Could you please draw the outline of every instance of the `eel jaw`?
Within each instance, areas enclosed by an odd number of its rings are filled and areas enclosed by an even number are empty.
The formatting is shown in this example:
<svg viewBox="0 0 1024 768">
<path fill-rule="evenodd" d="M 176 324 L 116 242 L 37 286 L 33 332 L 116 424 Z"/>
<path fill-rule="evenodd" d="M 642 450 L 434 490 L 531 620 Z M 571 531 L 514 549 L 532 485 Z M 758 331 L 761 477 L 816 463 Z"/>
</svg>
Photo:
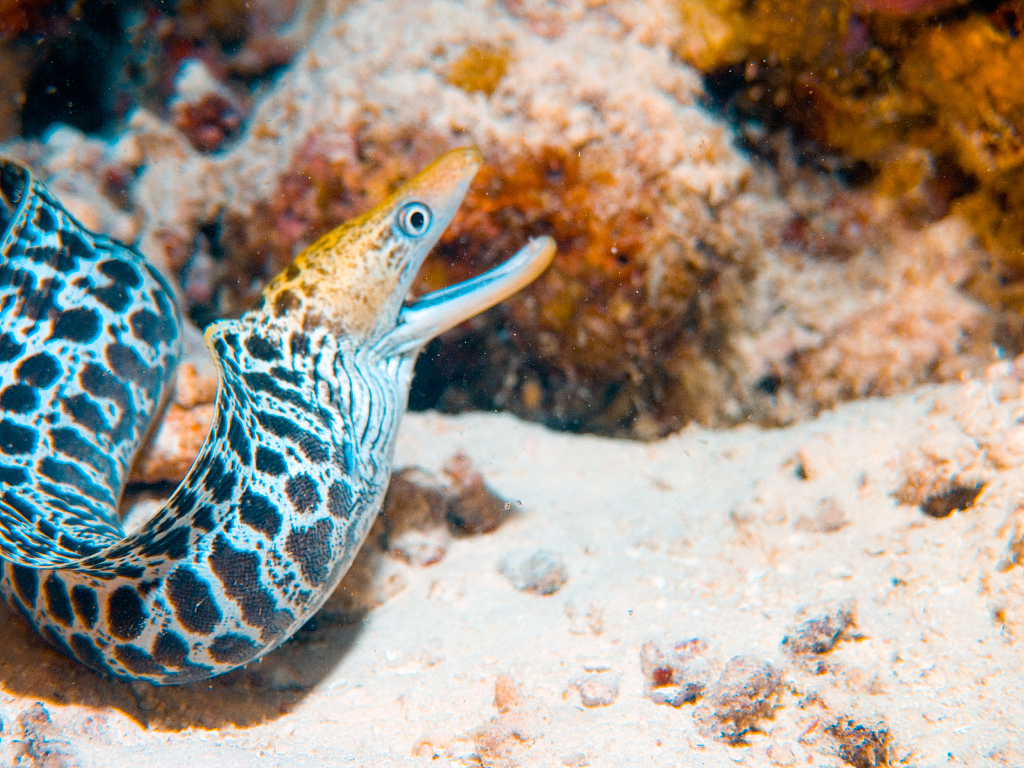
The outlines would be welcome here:
<svg viewBox="0 0 1024 768">
<path fill-rule="evenodd" d="M 410 305 L 400 309 L 397 327 L 384 335 L 375 346 L 375 351 L 382 357 L 401 355 L 415 355 L 429 341 L 442 333 L 502 301 L 530 283 L 543 272 L 551 262 L 556 252 L 555 242 L 551 237 L 545 236 L 531 240 L 511 258 L 487 272 L 472 279 L 426 294 Z"/>
</svg>

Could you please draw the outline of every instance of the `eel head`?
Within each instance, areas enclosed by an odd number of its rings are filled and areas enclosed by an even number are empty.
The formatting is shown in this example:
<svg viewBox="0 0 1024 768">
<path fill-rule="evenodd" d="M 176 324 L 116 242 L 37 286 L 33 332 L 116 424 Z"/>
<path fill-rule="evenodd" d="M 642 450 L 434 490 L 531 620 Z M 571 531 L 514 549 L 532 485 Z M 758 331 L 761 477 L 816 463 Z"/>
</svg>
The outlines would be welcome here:
<svg viewBox="0 0 1024 768">
<path fill-rule="evenodd" d="M 419 267 L 454 216 L 483 160 L 478 150 L 466 147 L 446 153 L 368 212 L 332 230 L 303 251 L 264 291 L 263 310 L 280 319 L 288 315 L 307 329 L 326 325 L 333 333 L 356 344 L 373 347 L 383 356 L 414 353 L 433 337 L 497 303 L 532 281 L 551 262 L 556 247 L 549 237 L 534 239 L 509 261 L 476 278 L 427 295 L 404 307 L 403 302 Z"/>
</svg>

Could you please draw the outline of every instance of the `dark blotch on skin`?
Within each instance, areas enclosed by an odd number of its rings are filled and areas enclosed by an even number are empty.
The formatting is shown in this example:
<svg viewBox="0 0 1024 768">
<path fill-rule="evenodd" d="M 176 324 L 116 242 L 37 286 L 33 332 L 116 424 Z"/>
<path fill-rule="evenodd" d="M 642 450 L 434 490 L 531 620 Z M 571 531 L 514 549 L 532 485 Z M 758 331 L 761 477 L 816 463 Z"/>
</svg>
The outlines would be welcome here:
<svg viewBox="0 0 1024 768">
<path fill-rule="evenodd" d="M 313 434 L 296 426 L 294 422 L 286 418 L 270 413 L 260 412 L 256 414 L 258 423 L 265 429 L 277 436 L 295 443 L 310 462 L 317 463 L 325 462 L 330 458 L 329 450 L 326 444 Z"/>
<path fill-rule="evenodd" d="M 280 317 L 295 309 L 302 303 L 291 291 L 284 289 L 274 298 L 274 312 L 275 316 Z"/>
<path fill-rule="evenodd" d="M 78 259 L 92 260 L 96 253 L 83 238 L 76 233 L 65 229 L 59 234 L 63 247 L 63 254 L 58 263 L 51 265 L 61 271 L 67 271 L 76 267 Z"/>
<path fill-rule="evenodd" d="M 46 518 L 41 518 L 36 521 L 37 530 L 44 536 L 51 540 L 55 540 L 61 535 L 58 528 Z"/>
<path fill-rule="evenodd" d="M 248 410 L 248 404 L 250 401 L 250 394 L 237 378 L 239 372 L 237 366 L 233 360 L 229 362 L 225 361 L 225 368 L 230 367 L 234 376 L 224 379 L 224 400 L 228 403 L 236 403 L 240 410 Z"/>
<path fill-rule="evenodd" d="M 17 455 L 29 453 L 34 451 L 39 434 L 34 429 L 20 425 L 5 418 L 0 424 L 0 451 L 8 455 Z"/>
<path fill-rule="evenodd" d="M 213 342 L 213 348 L 215 355 L 218 359 L 224 360 L 227 356 L 228 352 L 226 343 L 224 341 L 223 337 L 216 337 Z"/>
<path fill-rule="evenodd" d="M 288 369 L 281 366 L 273 366 L 270 370 L 270 375 L 274 378 L 296 387 L 301 385 L 305 377 L 304 373 L 292 369 Z"/>
<path fill-rule="evenodd" d="M 262 584 L 259 577 L 259 557 L 256 553 L 235 550 L 223 534 L 217 534 L 209 558 L 211 569 L 220 581 L 226 595 L 240 606 L 244 622 L 253 626 L 262 628 L 261 638 L 266 642 L 279 637 L 287 627 L 292 618 L 290 612 L 276 610 L 276 604 L 272 595 Z"/>
<path fill-rule="evenodd" d="M 300 474 L 288 479 L 285 488 L 286 493 L 292 504 L 299 513 L 307 514 L 315 511 L 321 500 L 314 480 L 307 474 Z"/>
<path fill-rule="evenodd" d="M 290 338 L 290 347 L 293 355 L 302 356 L 309 356 L 310 352 L 310 340 L 308 335 L 298 332 L 293 332 Z"/>
<path fill-rule="evenodd" d="M 57 540 L 58 546 L 72 551 L 83 557 L 98 553 L 106 548 L 92 543 L 88 543 L 62 533 L 58 535 Z"/>
<path fill-rule="evenodd" d="M 119 544 L 109 548 L 105 553 L 108 559 L 114 560 L 124 558 L 132 553 L 132 545 L 122 540 Z M 100 574 L 94 574 L 103 578 L 105 577 Z M 110 578 L 108 575 L 106 578 Z"/>
<path fill-rule="evenodd" d="M 61 368 L 57 360 L 51 355 L 45 352 L 40 352 L 23 360 L 18 366 L 16 373 L 20 380 L 34 387 L 45 388 L 53 384 L 60 374 Z"/>
<path fill-rule="evenodd" d="M 131 347 L 121 344 L 114 343 L 107 347 L 106 358 L 114 373 L 120 377 L 146 386 L 152 377 L 151 370 Z"/>
<path fill-rule="evenodd" d="M 287 465 L 283 456 L 278 452 L 263 446 L 258 446 L 256 453 L 256 466 L 257 470 L 276 477 L 284 474 L 287 469 Z"/>
<path fill-rule="evenodd" d="M 103 262 L 99 266 L 99 270 L 106 276 L 116 282 L 121 283 L 133 288 L 138 288 L 142 282 L 141 278 L 136 270 L 130 263 L 120 260 L 108 260 Z"/>
<path fill-rule="evenodd" d="M 109 371 L 102 367 L 93 363 L 87 363 L 79 374 L 79 381 L 83 389 L 88 393 L 97 397 L 107 398 L 116 403 L 120 411 L 118 422 L 111 427 L 110 434 L 114 441 L 119 442 L 130 437 L 133 429 L 135 412 L 129 389 L 119 378 Z"/>
<path fill-rule="evenodd" d="M 219 484 L 225 470 L 224 461 L 218 456 L 207 455 L 209 457 L 206 461 L 205 473 L 203 477 L 203 484 L 207 491 L 212 492 Z M 203 468 L 201 466 L 196 469 Z"/>
<path fill-rule="evenodd" d="M 93 363 L 89 363 L 82 370 L 79 377 L 82 388 L 87 392 L 97 397 L 104 397 L 116 402 L 122 409 L 127 409 L 130 399 L 128 392 L 115 375 L 102 367 Z"/>
<path fill-rule="evenodd" d="M 236 416 L 232 416 L 228 432 L 228 443 L 236 455 L 239 459 L 243 466 L 250 464 L 252 460 L 251 449 L 251 444 L 242 423 Z"/>
<path fill-rule="evenodd" d="M 132 550 L 131 544 L 125 543 L 124 541 L 108 549 L 105 553 L 108 559 L 118 559 L 123 558 L 131 554 Z M 103 578 L 105 577 L 101 575 L 95 574 Z M 108 575 L 106 578 L 110 578 Z"/>
<path fill-rule="evenodd" d="M 280 349 L 264 337 L 256 334 L 252 334 L 246 338 L 244 344 L 246 349 L 253 358 L 269 362 L 280 359 L 282 357 Z"/>
<path fill-rule="evenodd" d="M 205 504 L 197 508 L 192 518 L 192 525 L 208 533 L 214 527 L 213 514 L 213 505 Z"/>
<path fill-rule="evenodd" d="M 27 413 L 35 410 L 39 405 L 39 396 L 35 388 L 25 384 L 15 384 L 4 388 L 0 394 L 0 409 L 15 413 Z"/>
<path fill-rule="evenodd" d="M 219 457 L 213 457 L 209 462 L 209 466 L 203 480 L 204 486 L 211 496 L 211 500 L 217 504 L 224 503 L 231 495 L 237 480 L 236 473 L 232 471 L 226 471 L 223 460 Z"/>
<path fill-rule="evenodd" d="M 269 538 L 273 538 L 279 532 L 282 521 L 281 515 L 267 497 L 246 489 L 240 499 L 238 509 L 239 517 L 243 523 L 265 535 Z"/>
<path fill-rule="evenodd" d="M 128 319 L 134 336 L 148 345 L 155 348 L 162 343 L 166 343 L 174 337 L 176 332 L 173 318 L 166 316 L 160 316 L 148 309 L 140 309 L 132 314 Z"/>
<path fill-rule="evenodd" d="M 38 510 L 30 504 L 13 493 L 8 492 L 4 492 L 2 496 L 2 501 L 14 510 L 27 522 L 42 522 Z"/>
<path fill-rule="evenodd" d="M 10 287 L 14 289 L 14 298 L 34 291 L 36 287 L 36 276 L 30 269 L 21 269 L 13 268 L 9 262 L 0 265 L 0 287 Z M 42 249 L 35 249 L 35 253 L 30 253 L 30 249 L 26 249 L 26 256 L 41 254 Z"/>
<path fill-rule="evenodd" d="M 300 392 L 290 389 L 283 389 L 268 373 L 249 371 L 242 376 L 249 387 L 265 394 L 273 400 L 280 402 L 288 402 L 300 409 L 309 412 L 313 411 L 311 405 Z"/>
<path fill-rule="evenodd" d="M 97 434 L 109 431 L 110 427 L 97 404 L 86 395 L 77 395 L 63 401 L 63 409 L 70 415 L 71 419 L 91 432 Z"/>
<path fill-rule="evenodd" d="M 46 601 L 47 608 L 51 616 L 59 623 L 66 627 L 72 627 L 74 617 L 66 586 L 61 579 L 51 572 L 43 584 L 43 589 Z"/>
<path fill-rule="evenodd" d="M 99 264 L 99 270 L 112 280 L 109 284 L 89 291 L 91 295 L 113 312 L 121 313 L 131 304 L 131 294 L 129 288 L 141 286 L 141 279 L 133 267 L 126 262 L 115 260 L 109 260 Z"/>
<path fill-rule="evenodd" d="M 142 266 L 149 274 L 151 280 L 161 288 L 154 288 L 149 291 L 151 297 L 156 304 L 160 315 L 165 317 L 172 318 L 176 317 L 175 309 L 171 302 L 170 298 L 173 294 L 161 274 L 154 268 L 143 260 Z M 173 336 L 177 336 L 177 327 L 175 324 Z"/>
<path fill-rule="evenodd" d="M 150 675 L 163 673 L 163 667 L 158 663 L 145 651 L 135 646 L 127 645 L 116 645 L 114 649 L 114 656 L 130 671 L 137 674 Z"/>
<path fill-rule="evenodd" d="M 34 291 L 36 287 L 36 276 L 31 270 L 14 268 L 10 262 L 0 263 L 0 288 L 11 288 L 12 290 L 4 292 L 4 313 L 10 313 L 12 304 L 18 300 L 20 296 Z"/>
<path fill-rule="evenodd" d="M 39 584 L 38 573 L 35 569 L 15 564 L 11 564 L 11 566 L 15 591 L 20 599 L 26 606 L 34 608 L 38 593 Z"/>
<path fill-rule="evenodd" d="M 50 431 L 51 443 L 57 452 L 81 462 L 87 462 L 112 479 L 116 472 L 108 457 L 95 447 L 81 438 L 75 429 L 60 428 Z"/>
<path fill-rule="evenodd" d="M 0 335 L 0 362 L 8 362 L 14 359 L 21 354 L 24 348 L 24 344 L 15 340 L 10 332 L 6 332 Z"/>
<path fill-rule="evenodd" d="M 218 663 L 227 664 L 240 664 L 252 658 L 258 651 L 257 646 L 250 640 L 242 635 L 232 634 L 226 634 L 215 639 L 208 648 L 210 654 Z"/>
<path fill-rule="evenodd" d="M 179 516 L 184 516 L 196 506 L 198 495 L 198 489 L 189 487 L 183 485 L 178 488 L 169 501 L 170 505 Z"/>
<path fill-rule="evenodd" d="M 74 342 L 83 343 L 88 343 L 95 340 L 98 336 L 100 331 L 100 316 L 95 310 L 85 307 L 76 307 L 57 313 L 53 320 L 50 339 L 63 339 Z"/>
<path fill-rule="evenodd" d="M 33 216 L 33 220 L 38 228 L 46 232 L 52 231 L 56 229 L 58 225 L 57 219 L 47 207 L 41 205 L 37 207 Z"/>
<path fill-rule="evenodd" d="M 232 409 L 231 405 L 232 401 L 229 390 L 226 386 L 218 395 L 217 400 L 217 406 L 213 421 L 211 428 L 211 432 L 217 440 L 223 440 L 226 434 L 228 419 L 225 414 Z"/>
<path fill-rule="evenodd" d="M 27 482 L 29 478 L 25 470 L 19 467 L 14 467 L 0 466 L 0 483 L 6 486 L 15 486 L 23 484 Z"/>
<path fill-rule="evenodd" d="M 188 553 L 190 538 L 190 530 L 188 526 L 182 525 L 169 531 L 165 534 L 153 538 L 142 550 L 142 555 L 149 556 L 165 555 L 169 561 L 176 561 L 185 557 Z"/>
<path fill-rule="evenodd" d="M 328 510 L 331 515 L 342 520 L 347 519 L 352 505 L 351 493 L 340 480 L 332 483 L 328 490 Z"/>
<path fill-rule="evenodd" d="M 164 666 L 181 668 L 188 665 L 188 645 L 176 632 L 165 630 L 158 635 L 153 647 L 153 658 Z"/>
<path fill-rule="evenodd" d="M 133 640 L 141 634 L 145 625 L 146 615 L 142 601 L 133 587 L 125 585 L 120 587 L 113 592 L 108 601 L 108 621 L 110 632 L 114 637 L 124 640 Z"/>
<path fill-rule="evenodd" d="M 189 649 L 184 640 L 176 633 L 169 630 L 165 630 L 159 633 L 154 644 L 152 655 L 155 660 L 167 667 L 175 667 L 183 672 L 165 675 L 163 679 L 165 683 L 181 683 L 208 678 L 214 671 L 211 667 L 190 662 L 188 658 Z"/>
<path fill-rule="evenodd" d="M 206 635 L 212 632 L 222 618 L 222 614 L 216 604 L 208 584 L 187 567 L 180 567 L 166 579 L 166 593 L 178 620 L 185 629 L 194 634 Z"/>
<path fill-rule="evenodd" d="M 128 307 L 131 302 L 131 296 L 129 290 L 125 285 L 115 282 L 90 290 L 89 293 L 98 301 L 112 311 L 117 313 L 121 313 Z"/>
<path fill-rule="evenodd" d="M 314 586 L 320 586 L 327 579 L 329 565 L 332 556 L 330 538 L 333 528 L 333 521 L 325 519 L 308 528 L 297 528 L 288 535 L 286 543 L 286 551 L 299 565 L 304 577 Z"/>
<path fill-rule="evenodd" d="M 70 645 L 76 658 L 88 667 L 101 671 L 106 671 L 108 668 L 103 656 L 90 637 L 83 634 L 73 634 L 70 639 Z"/>
<path fill-rule="evenodd" d="M 39 462 L 37 467 L 38 473 L 55 482 L 72 486 L 85 495 L 99 502 L 104 503 L 115 504 L 108 490 L 91 481 L 87 475 L 76 464 L 58 461 L 47 455 Z"/>
<path fill-rule="evenodd" d="M 31 291 L 22 290 L 19 294 L 20 298 L 20 316 L 35 321 L 47 315 L 54 306 L 54 299 L 63 286 L 59 281 L 48 279 L 39 282 L 38 289 Z"/>
</svg>

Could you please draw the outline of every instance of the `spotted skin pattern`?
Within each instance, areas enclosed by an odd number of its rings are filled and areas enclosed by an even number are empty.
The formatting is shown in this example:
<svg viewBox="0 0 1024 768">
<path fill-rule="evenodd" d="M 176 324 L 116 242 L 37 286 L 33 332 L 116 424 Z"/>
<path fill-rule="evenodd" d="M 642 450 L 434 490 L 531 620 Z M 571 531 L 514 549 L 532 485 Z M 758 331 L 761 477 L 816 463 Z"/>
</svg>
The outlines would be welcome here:
<svg viewBox="0 0 1024 768">
<path fill-rule="evenodd" d="M 158 513 L 128 536 L 118 522 L 117 507 L 132 461 L 173 381 L 181 323 L 170 289 L 137 251 L 83 229 L 23 167 L 0 158 L 0 529 L 0 595 L 50 642 L 92 668 L 118 677 L 171 685 L 215 676 L 257 659 L 291 636 L 321 606 L 347 570 L 384 500 L 399 420 L 404 411 L 415 357 L 429 339 L 504 298 L 532 280 L 552 259 L 555 247 L 548 237 L 531 241 L 519 254 L 487 274 L 401 306 L 417 269 L 457 209 L 482 159 L 475 150 L 463 149 L 446 154 L 373 210 L 317 241 L 269 285 L 259 306 L 236 320 L 219 321 L 207 329 L 206 340 L 221 373 L 211 433 L 185 479 Z"/>
</svg>

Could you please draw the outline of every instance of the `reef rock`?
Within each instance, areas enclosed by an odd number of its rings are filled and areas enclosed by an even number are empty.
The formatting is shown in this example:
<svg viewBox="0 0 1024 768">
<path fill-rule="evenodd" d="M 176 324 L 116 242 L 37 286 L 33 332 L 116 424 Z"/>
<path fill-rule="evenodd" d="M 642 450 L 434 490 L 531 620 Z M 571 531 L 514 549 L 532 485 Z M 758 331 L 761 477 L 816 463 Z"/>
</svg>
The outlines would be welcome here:
<svg viewBox="0 0 1024 768">
<path fill-rule="evenodd" d="M 706 109 L 701 75 L 674 54 L 687 20 L 673 3 L 630 1 L 607 3 L 387 1 L 329 4 L 315 36 L 252 110 L 234 139 L 205 146 L 151 113 L 137 109 L 122 136 L 102 149 L 99 174 L 118 179 L 123 206 L 136 214 L 139 247 L 182 286 L 182 303 L 199 324 L 244 310 L 268 278 L 321 233 L 364 210 L 446 147 L 476 143 L 488 158 L 460 214 L 419 278 L 420 292 L 478 273 L 504 258 L 531 235 L 552 234 L 560 246 L 556 262 L 536 283 L 497 309 L 453 331 L 423 355 L 413 406 L 506 408 L 556 426 L 649 438 L 689 423 L 784 423 L 850 397 L 897 391 L 922 381 L 949 379 L 986 363 L 993 328 L 986 309 L 960 291 L 965 261 L 980 257 L 968 231 L 953 218 L 919 232 L 908 227 L 885 204 L 800 172 L 780 174 L 738 150 L 729 125 Z M 9 144 L 57 183 L 81 162 L 53 144 Z"/>
</svg>

